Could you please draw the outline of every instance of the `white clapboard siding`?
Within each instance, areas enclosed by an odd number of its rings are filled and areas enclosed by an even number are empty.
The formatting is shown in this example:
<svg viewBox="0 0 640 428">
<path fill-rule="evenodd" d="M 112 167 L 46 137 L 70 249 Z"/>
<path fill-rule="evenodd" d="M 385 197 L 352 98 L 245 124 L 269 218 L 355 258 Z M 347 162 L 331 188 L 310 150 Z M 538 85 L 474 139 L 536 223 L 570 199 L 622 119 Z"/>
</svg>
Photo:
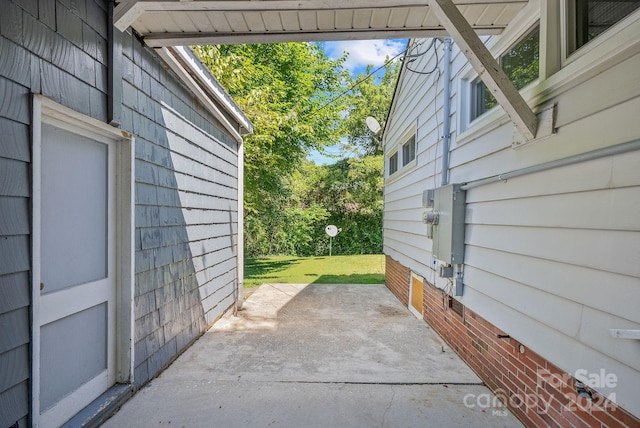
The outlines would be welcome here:
<svg viewBox="0 0 640 428">
<path fill-rule="evenodd" d="M 640 372 L 614 358 L 609 358 L 577 339 L 566 335 L 558 330 L 540 323 L 531 317 L 477 291 L 471 287 L 467 287 L 461 301 L 469 307 L 471 303 L 477 308 L 482 308 L 482 317 L 494 325 L 507 330 L 511 336 L 546 359 L 550 360 L 556 365 L 572 373 L 578 368 L 586 370 L 590 373 L 599 373 L 602 368 L 606 366 L 606 373 L 615 373 L 620 381 L 614 389 L 598 388 L 599 392 L 606 394 L 615 393 L 617 404 L 632 412 L 640 410 L 637 398 L 637 386 L 640 382 Z M 517 294 L 517 290 L 510 291 Z"/>
<path fill-rule="evenodd" d="M 559 367 L 570 372 L 580 367 L 596 374 L 602 367 L 622 380 L 614 390 L 598 389 L 600 393 L 616 393 L 618 403 L 637 415 L 640 411 L 636 390 L 640 380 L 639 345 L 636 341 L 613 339 L 609 334 L 609 328 L 640 328 L 640 312 L 636 306 L 640 299 L 640 150 L 519 177 L 467 190 L 464 282 L 465 290 L 460 299 L 466 306 Z M 462 183 L 524 168 L 640 138 L 640 82 L 637 77 L 640 66 L 640 54 L 634 53 L 587 79 L 558 85 L 553 79 L 554 88 L 534 84 L 524 90 L 534 110 L 557 104 L 556 135 L 512 149 L 514 127 L 499 106 L 463 132 L 459 130 L 458 109 L 468 107 L 461 104 L 460 79 L 469 76 L 466 58 L 453 46 L 450 182 Z M 417 163 L 415 167 L 385 180 L 384 253 L 443 288 L 447 282 L 434 276 L 431 244 L 421 220 L 423 191 L 440 185 L 444 82 L 432 76 L 420 76 L 403 69 L 385 131 L 385 155 L 393 152 L 406 130 L 417 123 Z M 431 52 L 410 65 L 424 71 L 435 60 Z"/>
<path fill-rule="evenodd" d="M 557 135 L 517 150 L 511 148 L 511 140 L 506 138 L 512 134 L 512 125 L 507 125 L 496 130 L 495 140 L 490 135 L 453 150 L 451 156 L 452 178 L 453 182 L 463 182 L 486 177 L 594 150 L 604 147 L 636 140 L 640 134 L 640 122 L 637 118 L 637 113 L 640 109 L 640 98 L 635 98 L 601 112 L 595 117 L 587 117 L 559 129 Z M 505 149 L 488 153 L 482 147 L 496 140 L 501 141 Z M 464 156 L 459 155 L 464 150 L 466 152 Z"/>
<path fill-rule="evenodd" d="M 633 322 L 640 323 L 640 312 L 634 304 L 620 304 L 620 296 L 625 296 L 624 300 L 631 302 L 640 302 L 640 289 L 637 278 L 595 269 L 591 269 L 551 260 L 538 258 L 469 245 L 465 249 L 465 263 L 470 266 L 479 266 L 484 270 L 519 284 L 534 288 L 555 295 L 564 300 L 571 300 L 592 308 L 598 308 L 603 312 L 616 315 Z M 465 279 L 470 286 L 474 286 L 467 276 Z"/>
<path fill-rule="evenodd" d="M 603 158 L 515 178 L 506 182 L 498 182 L 474 188 L 466 192 L 466 200 L 470 203 L 495 200 L 510 199 L 577 192 L 614 188 L 620 188 L 640 185 L 640 152 L 636 151 L 619 155 Z M 521 185 L 512 185 L 519 182 Z"/>
<path fill-rule="evenodd" d="M 554 228 L 596 229 L 640 232 L 640 186 L 612 189 L 608 189 L 584 192 L 560 194 L 485 202 L 472 203 L 467 205 L 466 218 L 467 223 L 490 225 L 498 225 L 502 224 Z"/>
<path fill-rule="evenodd" d="M 612 107 L 623 102 L 640 96 L 640 87 L 637 83 L 638 75 L 640 68 L 640 56 L 636 55 L 627 60 L 608 69 L 606 73 L 599 74 L 575 87 L 554 97 L 554 102 L 558 102 L 557 119 L 557 125 L 561 127 Z M 562 108 L 562 106 L 570 106 L 570 108 Z M 615 81 L 615 86 L 609 83 Z"/>
<path fill-rule="evenodd" d="M 612 231 L 581 229 L 561 229 L 530 227 L 479 225 L 467 226 L 465 240 L 466 245 L 474 245 L 509 252 L 596 269 L 633 276 L 640 278 L 640 232 Z"/>
</svg>

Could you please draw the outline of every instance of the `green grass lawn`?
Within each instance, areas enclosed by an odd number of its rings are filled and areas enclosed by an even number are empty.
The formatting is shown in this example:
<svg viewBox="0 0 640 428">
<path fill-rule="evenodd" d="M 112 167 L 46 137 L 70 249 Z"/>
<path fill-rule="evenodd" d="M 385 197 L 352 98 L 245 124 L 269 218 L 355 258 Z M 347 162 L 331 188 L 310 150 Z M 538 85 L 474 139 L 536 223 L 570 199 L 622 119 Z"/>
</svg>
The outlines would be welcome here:
<svg viewBox="0 0 640 428">
<path fill-rule="evenodd" d="M 384 283 L 384 255 L 353 255 L 355 256 L 305 257 L 272 256 L 245 260 L 245 288 L 256 287 L 264 283 L 300 283 L 305 284 L 309 283 L 338 284 L 342 283 L 351 284 L 375 284 Z"/>
</svg>

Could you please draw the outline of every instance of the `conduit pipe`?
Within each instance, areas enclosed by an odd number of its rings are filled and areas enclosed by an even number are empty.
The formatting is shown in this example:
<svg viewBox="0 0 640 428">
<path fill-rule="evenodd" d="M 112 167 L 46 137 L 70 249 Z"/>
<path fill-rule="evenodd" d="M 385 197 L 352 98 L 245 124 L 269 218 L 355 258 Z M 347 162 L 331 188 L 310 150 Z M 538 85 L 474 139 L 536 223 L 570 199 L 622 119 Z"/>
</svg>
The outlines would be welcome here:
<svg viewBox="0 0 640 428">
<path fill-rule="evenodd" d="M 529 174 L 589 161 L 609 156 L 623 154 L 628 152 L 640 150 L 640 139 L 628 142 L 587 152 L 548 162 L 511 171 L 485 178 L 468 182 L 461 186 L 461 190 L 467 190 L 487 184 L 503 181 L 513 178 Z"/>
<path fill-rule="evenodd" d="M 444 57 L 443 61 L 444 73 L 444 88 L 443 93 L 444 99 L 443 112 L 444 116 L 443 121 L 443 148 L 441 172 L 441 185 L 443 186 L 448 184 L 450 141 L 450 136 L 451 132 L 450 127 L 451 105 L 450 101 L 451 73 L 451 58 L 452 38 L 445 38 L 444 43 Z"/>
</svg>

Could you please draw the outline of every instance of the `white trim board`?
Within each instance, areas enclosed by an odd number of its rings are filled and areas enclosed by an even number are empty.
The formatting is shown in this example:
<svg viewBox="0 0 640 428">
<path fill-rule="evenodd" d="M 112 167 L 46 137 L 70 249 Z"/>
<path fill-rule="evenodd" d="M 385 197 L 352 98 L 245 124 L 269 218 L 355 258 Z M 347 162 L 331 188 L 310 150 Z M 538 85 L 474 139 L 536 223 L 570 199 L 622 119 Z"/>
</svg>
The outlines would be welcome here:
<svg viewBox="0 0 640 428">
<path fill-rule="evenodd" d="M 116 186 L 115 190 L 116 230 L 116 340 L 115 381 L 119 383 L 133 383 L 133 365 L 134 357 L 133 334 L 134 304 L 133 300 L 134 280 L 134 138 L 131 134 L 84 115 L 38 94 L 34 94 L 32 114 L 32 270 L 32 294 L 31 327 L 32 331 L 31 378 L 32 427 L 41 426 L 43 422 L 40 418 L 40 327 L 42 323 L 40 316 L 41 250 L 41 236 L 42 124 L 47 123 L 68 131 L 81 134 L 100 141 L 115 141 L 116 151 Z M 84 387 L 75 392 L 81 394 Z"/>
</svg>

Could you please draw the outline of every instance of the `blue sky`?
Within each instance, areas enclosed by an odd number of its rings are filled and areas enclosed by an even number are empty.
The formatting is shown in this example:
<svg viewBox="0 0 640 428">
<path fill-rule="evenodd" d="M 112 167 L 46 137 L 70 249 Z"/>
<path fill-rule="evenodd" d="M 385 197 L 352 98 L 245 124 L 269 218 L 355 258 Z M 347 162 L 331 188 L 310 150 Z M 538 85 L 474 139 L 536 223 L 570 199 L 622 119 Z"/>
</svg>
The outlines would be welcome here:
<svg viewBox="0 0 640 428">
<path fill-rule="evenodd" d="M 406 45 L 406 40 L 371 40 L 359 41 L 345 41 L 325 42 L 323 43 L 325 51 L 328 57 L 332 59 L 336 59 L 342 56 L 346 52 L 348 56 L 344 67 L 354 76 L 364 72 L 368 64 L 372 64 L 376 68 L 384 64 L 386 57 L 393 57 L 405 49 Z M 314 151 L 307 157 L 319 165 L 333 163 L 340 158 L 327 157 L 319 153 Z M 345 155 L 340 145 L 327 147 L 327 152 L 341 156 Z M 381 69 L 379 73 L 384 73 Z"/>
</svg>

